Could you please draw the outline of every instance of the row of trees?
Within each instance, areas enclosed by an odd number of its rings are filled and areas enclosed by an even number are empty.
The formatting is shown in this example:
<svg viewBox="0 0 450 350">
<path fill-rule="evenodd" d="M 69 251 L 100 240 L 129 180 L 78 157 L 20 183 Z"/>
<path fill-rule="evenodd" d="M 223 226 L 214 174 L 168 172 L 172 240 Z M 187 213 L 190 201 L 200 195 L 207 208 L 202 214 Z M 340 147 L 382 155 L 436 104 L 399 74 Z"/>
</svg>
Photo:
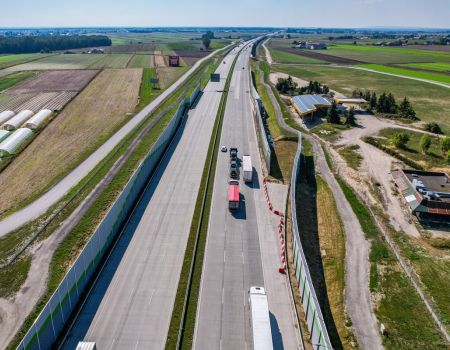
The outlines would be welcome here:
<svg viewBox="0 0 450 350">
<path fill-rule="evenodd" d="M 367 110 L 370 112 L 374 112 L 381 113 L 394 118 L 398 117 L 413 120 L 418 120 L 415 110 L 410 102 L 406 96 L 399 105 L 397 103 L 393 94 L 384 92 L 378 97 L 375 92 L 368 90 L 364 91 L 358 90 L 354 90 L 352 93 L 352 97 L 360 98 L 364 98 L 368 102 L 368 106 Z"/>
<path fill-rule="evenodd" d="M 294 82 L 291 76 L 287 76 L 289 77 L 285 79 L 283 78 L 279 78 L 276 85 L 276 89 L 280 92 L 284 94 L 291 95 L 316 94 L 328 94 L 330 91 L 328 86 L 323 85 L 316 81 L 310 81 L 308 85 L 303 87 L 298 88 L 298 83 Z"/>
<path fill-rule="evenodd" d="M 75 35 L 71 36 L 55 35 L 48 35 L 44 36 L 32 36 L 0 37 L 0 53 L 14 54 L 23 53 L 49 52 L 57 50 L 64 50 L 97 46 L 109 46 L 112 44 L 110 39 L 106 36 L 102 35 Z"/>
</svg>

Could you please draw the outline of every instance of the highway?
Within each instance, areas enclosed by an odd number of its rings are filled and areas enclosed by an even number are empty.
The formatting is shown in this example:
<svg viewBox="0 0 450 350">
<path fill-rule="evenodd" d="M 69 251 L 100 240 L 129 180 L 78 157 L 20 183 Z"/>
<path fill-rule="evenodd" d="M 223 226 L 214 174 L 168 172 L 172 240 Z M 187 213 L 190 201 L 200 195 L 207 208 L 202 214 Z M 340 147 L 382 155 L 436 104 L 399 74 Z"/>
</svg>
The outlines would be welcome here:
<svg viewBox="0 0 450 350">
<path fill-rule="evenodd" d="M 238 49 L 234 49 L 225 59 L 226 64 L 220 64 L 216 72 L 221 74 L 222 80 L 216 83 L 209 82 L 197 104 L 190 110 L 182 131 L 178 133 L 162 165 L 157 171 L 143 197 L 122 234 L 105 267 L 101 272 L 88 297 L 75 320 L 61 348 L 66 349 L 75 349 L 77 342 L 81 340 L 96 341 L 98 349 L 162 349 L 165 343 L 186 245 L 209 143 L 226 78 Z"/>
<path fill-rule="evenodd" d="M 198 61 L 179 79 L 164 91 L 113 135 L 95 151 L 67 175 L 44 194 L 23 208 L 13 213 L 0 221 L 0 237 L 3 236 L 45 213 L 50 207 L 56 203 L 68 193 L 70 189 L 76 185 L 94 169 L 97 165 L 103 159 L 141 122 L 150 114 L 191 75 L 196 68 L 203 62 L 216 53 L 214 52 L 206 57 Z"/>
<path fill-rule="evenodd" d="M 225 112 L 220 144 L 238 148 L 238 156 L 241 160 L 244 154 L 251 155 L 254 171 L 254 179 L 251 185 L 245 184 L 240 175 L 241 210 L 235 213 L 229 213 L 228 206 L 229 153 L 220 153 L 218 158 L 208 232 L 194 342 L 194 349 L 248 349 L 252 348 L 248 302 L 248 291 L 251 286 L 264 286 L 267 292 L 274 345 L 275 349 L 295 349 L 300 347 L 299 337 L 290 302 L 286 276 L 278 274 L 279 253 L 277 243 L 276 223 L 278 219 L 267 207 L 262 187 L 262 173 L 249 90 L 250 86 L 249 64 L 250 48 L 244 50 L 238 58 L 233 74 Z"/>
</svg>

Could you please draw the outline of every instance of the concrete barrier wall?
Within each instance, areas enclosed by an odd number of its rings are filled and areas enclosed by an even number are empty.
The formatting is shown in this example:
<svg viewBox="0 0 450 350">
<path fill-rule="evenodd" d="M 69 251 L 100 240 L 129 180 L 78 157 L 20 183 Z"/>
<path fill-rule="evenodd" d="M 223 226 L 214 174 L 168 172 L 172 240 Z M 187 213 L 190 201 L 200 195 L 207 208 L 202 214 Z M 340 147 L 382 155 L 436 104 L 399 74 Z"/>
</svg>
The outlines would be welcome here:
<svg viewBox="0 0 450 350">
<path fill-rule="evenodd" d="M 302 170 L 300 160 L 302 148 L 301 133 L 298 134 L 298 148 L 295 156 L 291 181 L 291 212 L 292 222 L 293 244 L 294 259 L 295 273 L 300 285 L 298 285 L 306 317 L 306 321 L 311 335 L 311 339 L 314 349 L 332 349 L 331 343 L 328 334 L 322 314 L 319 302 L 318 302 L 301 242 L 299 229 L 296 212 L 296 189 L 298 178 Z"/>
<path fill-rule="evenodd" d="M 130 179 L 124 189 L 110 209 L 62 281 L 22 340 L 17 349 L 36 349 L 40 350 L 49 349 L 56 340 L 84 291 L 97 268 L 99 263 L 115 238 L 126 218 L 132 209 L 134 204 L 140 195 L 157 164 L 178 128 L 184 111 L 197 97 L 200 91 L 198 85 L 192 95 L 181 103 L 175 115 Z"/>
<path fill-rule="evenodd" d="M 250 87 L 252 99 L 256 116 L 255 116 L 258 125 L 258 129 L 262 143 L 261 148 L 262 146 L 263 155 L 266 165 L 267 171 L 270 172 L 271 156 L 271 149 L 268 141 L 263 122 L 261 114 L 260 109 L 262 105 L 262 102 L 254 86 L 253 87 L 252 79 L 250 79 L 250 83 L 251 87 Z"/>
</svg>

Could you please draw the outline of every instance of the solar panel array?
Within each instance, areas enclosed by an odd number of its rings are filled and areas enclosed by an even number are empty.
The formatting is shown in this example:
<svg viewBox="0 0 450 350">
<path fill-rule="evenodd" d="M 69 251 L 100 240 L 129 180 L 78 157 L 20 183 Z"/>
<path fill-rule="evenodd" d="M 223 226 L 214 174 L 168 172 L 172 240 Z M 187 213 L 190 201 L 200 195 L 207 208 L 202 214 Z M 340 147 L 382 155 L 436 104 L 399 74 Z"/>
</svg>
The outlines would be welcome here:
<svg viewBox="0 0 450 350">
<path fill-rule="evenodd" d="M 292 99 L 295 104 L 302 114 L 307 114 L 313 112 L 317 110 L 317 107 L 324 107 L 331 106 L 331 103 L 326 99 L 320 95 L 301 95 L 297 96 L 293 96 Z"/>
</svg>

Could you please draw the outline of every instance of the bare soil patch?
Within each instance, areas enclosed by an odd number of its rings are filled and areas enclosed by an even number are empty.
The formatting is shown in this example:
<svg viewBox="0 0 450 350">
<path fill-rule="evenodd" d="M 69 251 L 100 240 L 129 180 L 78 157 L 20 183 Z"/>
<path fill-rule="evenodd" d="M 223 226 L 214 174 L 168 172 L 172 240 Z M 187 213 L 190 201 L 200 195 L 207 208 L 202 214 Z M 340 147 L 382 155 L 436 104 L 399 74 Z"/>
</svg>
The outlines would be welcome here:
<svg viewBox="0 0 450 350">
<path fill-rule="evenodd" d="M 80 91 L 95 77 L 99 70 L 57 70 L 55 71 L 46 71 L 41 73 L 36 77 L 30 80 L 24 82 L 8 90 L 9 91 L 19 93 L 57 91 Z"/>
<path fill-rule="evenodd" d="M 448 45 L 410 45 L 412 46 L 407 46 L 407 48 L 422 50 L 429 51 L 446 52 L 450 52 L 450 46 Z"/>
<path fill-rule="evenodd" d="M 0 199 L 0 213 L 17 206 L 24 201 L 48 188 L 78 164 L 99 145 L 101 141 L 105 139 L 127 120 L 127 113 L 132 112 L 137 104 L 142 74 L 142 69 L 119 69 L 117 70 L 104 70 L 71 102 L 55 120 L 44 129 L 22 153 L 17 156 L 8 167 L 0 175 L 0 190 L 3 194 Z"/>
<path fill-rule="evenodd" d="M 364 63 L 364 62 L 346 58 L 334 56 L 328 54 L 320 53 L 316 51 L 307 50 L 292 48 L 281 47 L 277 47 L 278 50 L 306 57 L 311 58 L 322 60 L 330 63 L 351 65 Z"/>
</svg>

